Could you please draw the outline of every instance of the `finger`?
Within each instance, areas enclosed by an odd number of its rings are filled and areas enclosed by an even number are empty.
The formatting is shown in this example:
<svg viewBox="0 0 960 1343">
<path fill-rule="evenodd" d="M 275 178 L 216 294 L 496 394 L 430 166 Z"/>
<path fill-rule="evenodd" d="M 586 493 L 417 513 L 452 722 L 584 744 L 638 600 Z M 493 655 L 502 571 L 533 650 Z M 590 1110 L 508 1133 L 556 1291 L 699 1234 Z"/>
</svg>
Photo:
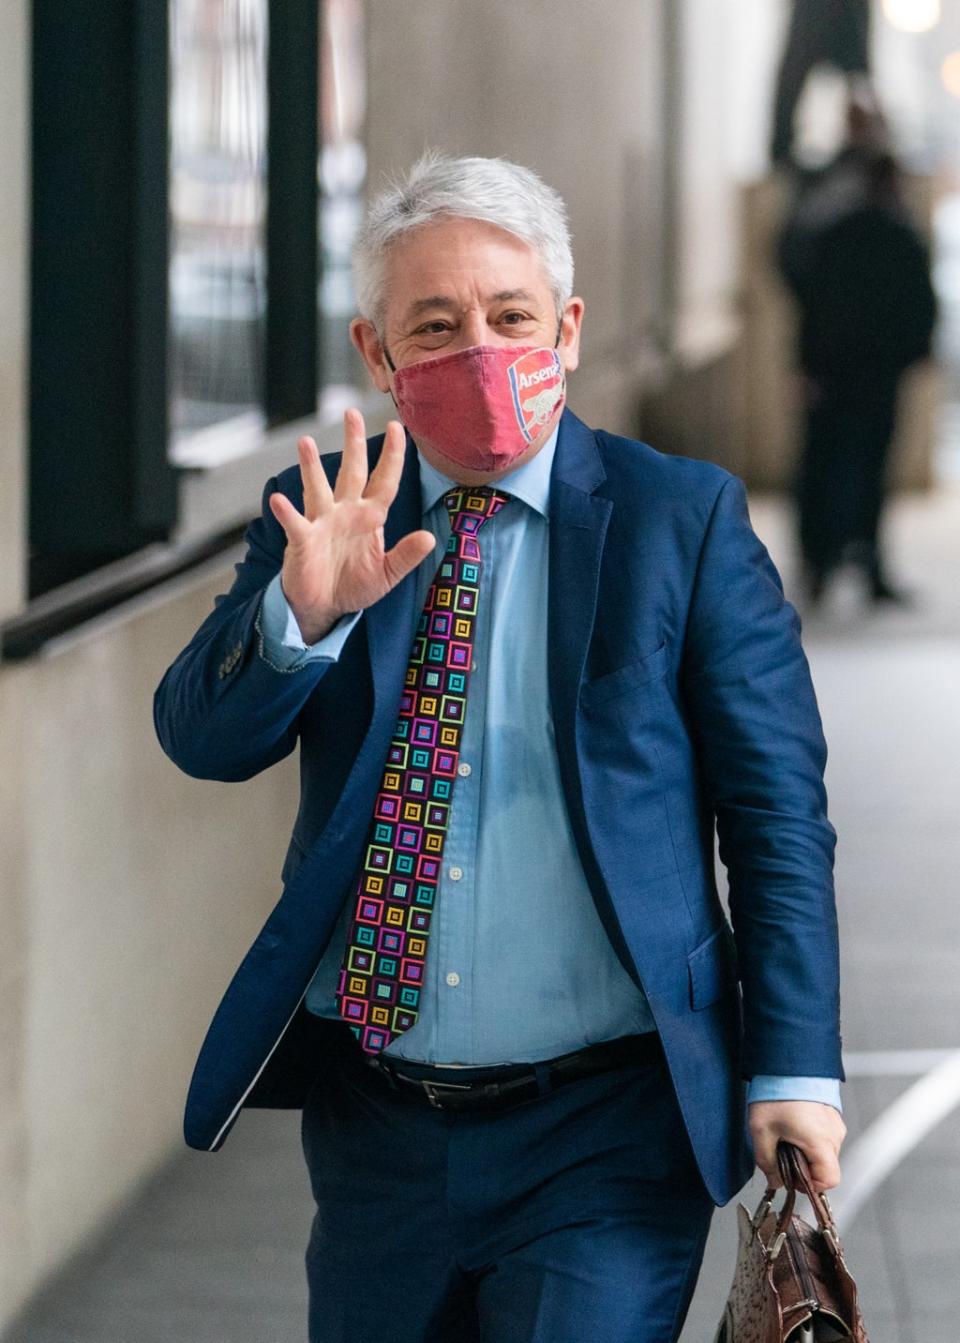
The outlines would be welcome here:
<svg viewBox="0 0 960 1343">
<path fill-rule="evenodd" d="M 769 1186 L 776 1189 L 782 1187 L 782 1180 L 780 1175 L 776 1152 L 777 1142 L 777 1136 L 768 1131 L 757 1131 L 751 1133 L 754 1151 L 754 1158 L 757 1165 L 763 1173 Z"/>
<path fill-rule="evenodd" d="M 310 534 L 310 525 L 286 496 L 278 492 L 271 494 L 268 501 L 272 513 L 285 532 L 289 542 L 295 542 Z"/>
<path fill-rule="evenodd" d="M 364 491 L 364 498 L 376 500 L 387 509 L 395 498 L 404 463 L 405 451 L 405 433 L 402 425 L 399 421 L 393 420 L 388 423 L 381 454 Z"/>
<path fill-rule="evenodd" d="M 298 440 L 298 454 L 304 493 L 304 516 L 311 521 L 327 510 L 333 500 L 333 492 L 321 463 L 316 443 L 312 438 L 306 436 Z"/>
<path fill-rule="evenodd" d="M 769 1188 L 776 1190 L 783 1187 L 783 1181 L 776 1163 L 772 1166 L 767 1162 L 757 1159 L 756 1163 L 763 1175 L 766 1183 Z"/>
<path fill-rule="evenodd" d="M 395 586 L 429 554 L 434 550 L 436 539 L 430 531 L 419 530 L 408 534 L 403 538 L 388 552 L 384 556 L 384 568 L 390 587 Z"/>
<path fill-rule="evenodd" d="M 334 491 L 336 501 L 359 499 L 366 484 L 368 468 L 364 420 L 358 409 L 348 409 L 344 417 L 344 449 Z"/>
<path fill-rule="evenodd" d="M 826 1143 L 815 1145 L 804 1145 L 802 1149 L 806 1157 L 815 1189 L 820 1193 L 833 1188 L 840 1184 L 841 1174 L 838 1155 L 834 1148 Z"/>
</svg>

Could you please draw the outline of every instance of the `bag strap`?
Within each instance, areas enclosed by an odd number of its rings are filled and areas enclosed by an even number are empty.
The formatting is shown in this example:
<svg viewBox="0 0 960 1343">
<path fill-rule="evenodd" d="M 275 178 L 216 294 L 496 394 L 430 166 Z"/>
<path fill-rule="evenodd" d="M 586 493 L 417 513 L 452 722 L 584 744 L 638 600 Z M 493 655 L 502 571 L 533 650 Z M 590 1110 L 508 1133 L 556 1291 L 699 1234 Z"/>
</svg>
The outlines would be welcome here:
<svg viewBox="0 0 960 1343">
<path fill-rule="evenodd" d="M 796 1193 L 801 1192 L 806 1196 L 812 1207 L 820 1229 L 835 1258 L 842 1259 L 842 1251 L 839 1236 L 827 1197 L 815 1189 L 807 1160 L 803 1151 L 794 1145 L 781 1140 L 777 1148 L 778 1165 L 785 1188 L 792 1193 L 794 1199 L 789 1199 L 791 1215 Z M 789 1221 L 785 1206 L 778 1223 L 778 1231 L 785 1229 Z"/>
</svg>

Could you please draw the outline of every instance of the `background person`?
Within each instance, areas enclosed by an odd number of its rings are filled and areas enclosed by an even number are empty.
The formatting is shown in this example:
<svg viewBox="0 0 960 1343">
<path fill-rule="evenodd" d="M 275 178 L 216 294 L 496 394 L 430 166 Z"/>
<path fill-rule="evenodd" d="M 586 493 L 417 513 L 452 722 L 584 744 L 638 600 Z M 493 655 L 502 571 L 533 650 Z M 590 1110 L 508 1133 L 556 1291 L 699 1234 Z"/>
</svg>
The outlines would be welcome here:
<svg viewBox="0 0 960 1343">
<path fill-rule="evenodd" d="M 904 601 L 907 595 L 891 580 L 882 551 L 881 528 L 900 379 L 907 367 L 929 356 L 936 316 L 928 250 L 903 204 L 897 162 L 889 152 L 872 149 L 866 141 L 851 147 L 800 199 L 785 224 L 778 245 L 780 269 L 797 302 L 800 316 L 798 359 L 804 378 L 804 435 L 797 486 L 799 542 L 808 597 L 819 600 L 831 575 L 848 559 L 862 568 L 873 601 Z"/>
</svg>

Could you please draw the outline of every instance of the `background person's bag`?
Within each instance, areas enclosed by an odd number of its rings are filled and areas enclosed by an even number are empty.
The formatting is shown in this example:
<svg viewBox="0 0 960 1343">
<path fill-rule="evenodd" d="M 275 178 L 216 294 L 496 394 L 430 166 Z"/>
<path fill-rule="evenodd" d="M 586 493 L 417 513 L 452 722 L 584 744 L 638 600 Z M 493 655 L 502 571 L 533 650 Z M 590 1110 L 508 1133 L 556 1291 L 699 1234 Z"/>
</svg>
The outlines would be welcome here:
<svg viewBox="0 0 960 1343">
<path fill-rule="evenodd" d="M 738 1207 L 739 1247 L 733 1283 L 714 1343 L 843 1343 L 868 1343 L 858 1305 L 856 1284 L 847 1269 L 827 1198 L 814 1190 L 804 1153 L 784 1141 L 778 1144 L 778 1164 L 787 1194 L 779 1214 L 772 1205 L 776 1194 L 769 1186 L 753 1218 L 742 1204 Z M 818 1227 L 812 1227 L 793 1212 L 797 1191 L 807 1194 L 816 1216 Z"/>
</svg>

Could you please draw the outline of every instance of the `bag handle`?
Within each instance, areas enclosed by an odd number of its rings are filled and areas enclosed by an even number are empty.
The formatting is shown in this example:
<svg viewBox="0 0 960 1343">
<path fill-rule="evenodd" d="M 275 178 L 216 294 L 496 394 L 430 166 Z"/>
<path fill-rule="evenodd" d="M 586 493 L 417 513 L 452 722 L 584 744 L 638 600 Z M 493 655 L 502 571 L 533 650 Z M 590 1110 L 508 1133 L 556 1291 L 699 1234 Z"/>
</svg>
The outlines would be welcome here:
<svg viewBox="0 0 960 1343">
<path fill-rule="evenodd" d="M 842 1259 L 841 1244 L 828 1199 L 825 1195 L 814 1188 L 810 1169 L 805 1155 L 802 1150 L 793 1144 L 780 1139 L 777 1148 L 778 1166 L 783 1183 L 788 1192 L 787 1199 L 778 1219 L 777 1230 L 778 1234 L 785 1231 L 793 1211 L 796 1193 L 801 1192 L 807 1197 L 813 1209 L 819 1228 L 836 1259 Z M 772 1195 L 773 1191 L 768 1188 L 767 1195 Z"/>
</svg>

